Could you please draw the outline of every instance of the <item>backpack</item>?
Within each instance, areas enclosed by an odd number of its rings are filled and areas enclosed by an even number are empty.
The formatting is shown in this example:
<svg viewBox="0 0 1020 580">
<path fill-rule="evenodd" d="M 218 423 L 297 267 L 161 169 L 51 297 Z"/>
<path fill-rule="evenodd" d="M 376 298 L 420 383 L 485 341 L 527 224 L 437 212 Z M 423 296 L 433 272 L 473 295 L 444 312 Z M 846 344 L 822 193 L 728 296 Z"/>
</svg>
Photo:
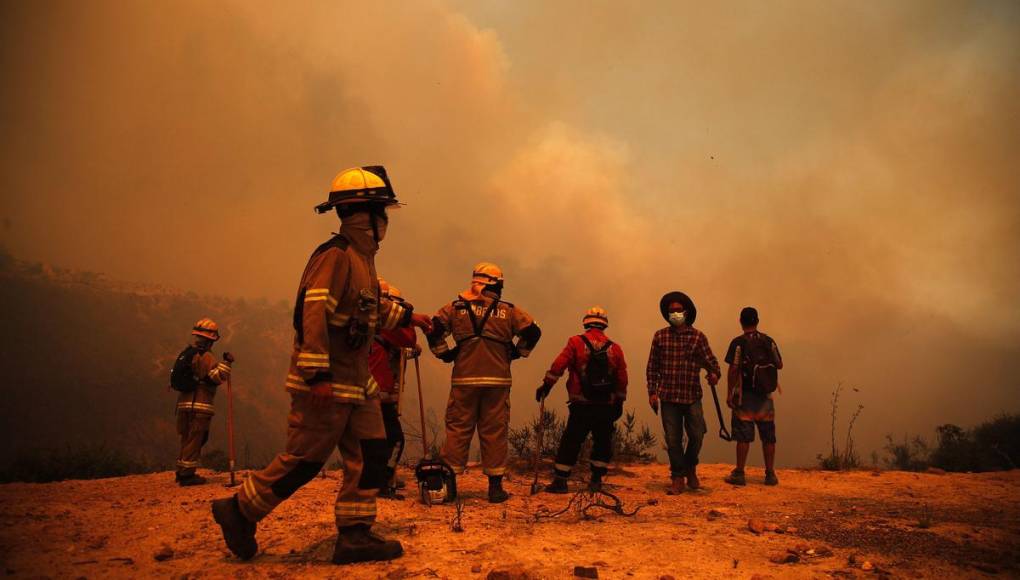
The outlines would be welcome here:
<svg viewBox="0 0 1020 580">
<path fill-rule="evenodd" d="M 609 350 L 613 343 L 608 339 L 601 349 L 596 349 L 585 335 L 579 335 L 589 351 L 588 361 L 581 378 L 582 393 L 587 400 L 594 402 L 608 402 L 610 396 L 617 388 L 615 375 L 613 374 L 609 358 Z"/>
<path fill-rule="evenodd" d="M 778 371 L 773 353 L 771 339 L 759 333 L 755 333 L 744 338 L 744 352 L 741 359 L 741 364 L 744 382 L 744 387 L 762 394 L 769 394 L 777 390 L 778 384 Z"/>
<path fill-rule="evenodd" d="M 199 382 L 198 378 L 194 376 L 193 362 L 195 355 L 199 354 L 199 349 L 193 345 L 189 345 L 178 356 L 170 372 L 170 384 L 171 388 L 179 392 L 188 393 L 196 390 Z"/>
</svg>

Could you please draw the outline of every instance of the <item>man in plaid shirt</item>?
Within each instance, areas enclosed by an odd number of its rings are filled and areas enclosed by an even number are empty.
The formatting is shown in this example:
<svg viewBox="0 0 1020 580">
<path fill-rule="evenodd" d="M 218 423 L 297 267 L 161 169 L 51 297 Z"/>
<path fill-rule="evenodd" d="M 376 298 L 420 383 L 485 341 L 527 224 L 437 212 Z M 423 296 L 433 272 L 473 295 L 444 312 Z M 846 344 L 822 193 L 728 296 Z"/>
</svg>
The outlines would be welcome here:
<svg viewBox="0 0 1020 580">
<path fill-rule="evenodd" d="M 681 292 L 670 292 L 660 300 L 660 311 L 670 326 L 656 332 L 652 341 L 646 374 L 650 405 L 657 414 L 661 403 L 662 411 L 661 415 L 670 464 L 671 478 L 670 496 L 683 492 L 685 480 L 690 489 L 697 489 L 701 486 L 696 473 L 699 453 L 707 429 L 701 404 L 702 392 L 700 381 L 700 370 L 707 369 L 707 381 L 714 386 L 721 376 L 720 368 L 704 334 L 692 326 L 697 314 L 695 306 L 689 297 Z M 683 446 L 683 433 L 687 434 L 687 448 Z"/>
</svg>

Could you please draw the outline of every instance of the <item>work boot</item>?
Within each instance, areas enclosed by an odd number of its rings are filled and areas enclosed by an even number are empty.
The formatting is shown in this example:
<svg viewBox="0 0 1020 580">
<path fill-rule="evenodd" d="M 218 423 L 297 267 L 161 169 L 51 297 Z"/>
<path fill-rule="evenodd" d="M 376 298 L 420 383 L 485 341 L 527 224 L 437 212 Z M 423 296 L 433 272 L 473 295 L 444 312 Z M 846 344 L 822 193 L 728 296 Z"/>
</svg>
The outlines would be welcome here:
<svg viewBox="0 0 1020 580">
<path fill-rule="evenodd" d="M 601 492 L 602 488 L 602 475 L 599 473 L 592 473 L 591 478 L 589 485 L 589 491 L 593 493 Z"/>
<path fill-rule="evenodd" d="M 509 494 L 502 488 L 502 476 L 489 476 L 488 499 L 489 503 L 500 503 L 504 502 L 509 498 Z"/>
<path fill-rule="evenodd" d="M 698 478 L 696 471 L 696 466 L 693 466 L 688 469 L 687 476 L 687 486 L 692 490 L 696 490 L 700 489 L 700 481 Z"/>
<path fill-rule="evenodd" d="M 386 540 L 371 532 L 369 526 L 364 524 L 356 524 L 356 525 L 340 528 L 332 560 L 333 564 L 348 564 L 360 562 L 393 560 L 404 553 L 400 542 L 393 540 Z"/>
<path fill-rule="evenodd" d="M 382 499 L 403 500 L 404 498 L 403 494 L 398 493 L 397 488 L 388 486 L 384 486 L 386 487 L 381 488 L 377 496 L 378 498 Z"/>
<path fill-rule="evenodd" d="M 564 494 L 568 493 L 568 489 L 567 478 L 555 476 L 551 484 L 545 487 L 545 492 L 556 494 Z"/>
<path fill-rule="evenodd" d="M 779 481 L 776 474 L 774 470 L 766 470 L 764 484 L 770 486 L 775 486 L 779 484 Z"/>
<path fill-rule="evenodd" d="M 196 474 L 192 474 L 188 476 L 178 477 L 177 476 L 176 481 L 179 486 L 190 486 L 201 485 L 207 483 L 207 479 L 203 477 Z"/>
<path fill-rule="evenodd" d="M 742 469 L 738 469 L 734 468 L 731 472 L 724 480 L 726 483 L 737 486 L 746 486 L 746 481 L 744 472 Z"/>
<path fill-rule="evenodd" d="M 667 491 L 667 495 L 681 495 L 684 489 L 685 481 L 684 476 L 673 476 L 671 482 L 671 486 Z"/>
<path fill-rule="evenodd" d="M 236 496 L 212 501 L 212 511 L 214 519 L 220 526 L 227 545 L 231 552 L 243 560 L 249 560 L 256 555 L 258 548 L 257 542 L 255 538 L 256 524 L 244 517 L 240 510 Z"/>
</svg>

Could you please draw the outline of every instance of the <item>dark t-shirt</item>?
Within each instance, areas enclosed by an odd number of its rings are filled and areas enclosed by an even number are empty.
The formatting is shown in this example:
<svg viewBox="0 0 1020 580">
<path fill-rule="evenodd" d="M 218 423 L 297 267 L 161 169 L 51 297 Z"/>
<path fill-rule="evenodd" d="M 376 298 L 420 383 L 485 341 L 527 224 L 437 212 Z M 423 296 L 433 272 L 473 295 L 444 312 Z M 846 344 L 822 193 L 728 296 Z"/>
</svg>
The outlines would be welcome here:
<svg viewBox="0 0 1020 580">
<path fill-rule="evenodd" d="M 775 364 L 780 368 L 782 365 L 782 359 L 777 345 L 773 339 L 767 335 L 756 331 L 749 333 L 745 333 L 733 339 L 729 346 L 724 359 L 727 364 L 734 365 L 738 358 L 742 361 L 747 350 L 747 346 L 749 339 L 752 335 L 756 335 L 768 343 L 772 351 Z M 749 374 L 750 368 L 741 364 L 740 366 L 744 385 L 750 384 L 751 378 Z"/>
</svg>

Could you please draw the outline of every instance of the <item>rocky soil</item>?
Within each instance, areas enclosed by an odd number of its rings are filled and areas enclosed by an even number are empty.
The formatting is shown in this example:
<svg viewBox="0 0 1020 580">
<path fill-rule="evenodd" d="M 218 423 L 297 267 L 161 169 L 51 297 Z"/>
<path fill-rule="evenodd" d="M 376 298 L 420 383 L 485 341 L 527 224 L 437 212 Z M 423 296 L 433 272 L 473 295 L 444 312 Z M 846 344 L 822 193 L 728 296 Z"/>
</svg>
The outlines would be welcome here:
<svg viewBox="0 0 1020 580">
<path fill-rule="evenodd" d="M 0 485 L 0 574 L 18 578 L 166 577 L 183 578 L 216 577 L 497 578 L 608 578 L 927 577 L 1020 577 L 1020 470 L 990 474 L 871 472 L 834 473 L 804 470 L 779 470 L 780 487 L 763 487 L 761 470 L 750 470 L 747 488 L 732 488 L 722 481 L 730 466 L 705 464 L 701 469 L 704 490 L 667 497 L 664 465 L 625 466 L 611 474 L 609 489 L 622 500 L 626 511 L 641 508 L 630 518 L 596 506 L 582 514 L 572 508 L 557 517 L 541 517 L 588 498 L 542 494 L 529 497 L 530 476 L 517 474 L 507 485 L 514 496 L 503 506 L 485 502 L 483 475 L 474 469 L 460 479 L 464 499 L 459 531 L 454 531 L 457 509 L 451 505 L 425 507 L 412 498 L 381 501 L 378 531 L 403 541 L 406 556 L 390 563 L 336 567 L 329 563 L 335 532 L 331 509 L 339 472 L 314 480 L 259 525 L 260 554 L 247 564 L 230 556 L 209 513 L 209 500 L 229 494 L 226 474 L 210 474 L 210 485 L 179 489 L 169 472 L 102 480 Z"/>
</svg>

